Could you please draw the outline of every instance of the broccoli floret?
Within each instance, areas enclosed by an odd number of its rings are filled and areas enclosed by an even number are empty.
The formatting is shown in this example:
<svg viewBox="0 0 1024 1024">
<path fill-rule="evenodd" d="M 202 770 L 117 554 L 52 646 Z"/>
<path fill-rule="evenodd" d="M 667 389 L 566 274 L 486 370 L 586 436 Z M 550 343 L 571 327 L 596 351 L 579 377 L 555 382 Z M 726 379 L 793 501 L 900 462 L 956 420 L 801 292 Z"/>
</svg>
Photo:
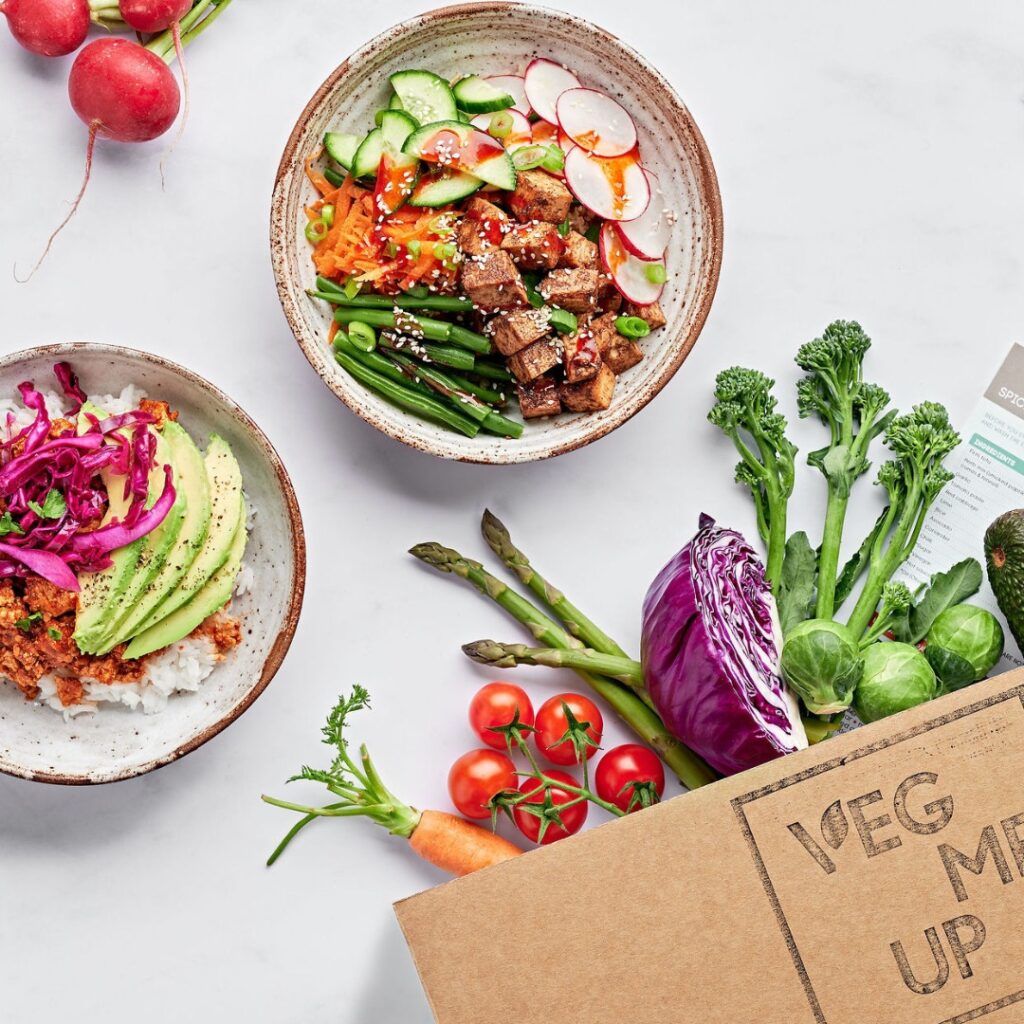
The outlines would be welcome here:
<svg viewBox="0 0 1024 1024">
<path fill-rule="evenodd" d="M 816 614 L 821 619 L 834 615 L 839 558 L 847 504 L 853 483 L 871 466 L 867 455 L 870 444 L 886 427 L 895 414 L 886 412 L 891 397 L 883 388 L 863 381 L 863 359 L 872 344 L 858 322 L 837 320 L 828 326 L 821 337 L 801 345 L 795 361 L 807 374 L 797 385 L 798 409 L 802 417 L 817 416 L 830 430 L 829 446 L 809 454 L 808 461 L 825 475 L 828 487 L 828 504 L 820 551 Z"/>
<path fill-rule="evenodd" d="M 768 549 L 766 575 L 773 587 L 777 587 L 785 551 L 787 504 L 793 489 L 796 448 L 786 437 L 787 420 L 776 411 L 777 401 L 772 392 L 775 381 L 758 371 L 740 367 L 732 367 L 721 372 L 716 379 L 715 394 L 716 401 L 707 418 L 731 438 L 741 457 L 736 470 L 736 480 L 749 488 L 754 499 L 760 533 Z"/>
</svg>

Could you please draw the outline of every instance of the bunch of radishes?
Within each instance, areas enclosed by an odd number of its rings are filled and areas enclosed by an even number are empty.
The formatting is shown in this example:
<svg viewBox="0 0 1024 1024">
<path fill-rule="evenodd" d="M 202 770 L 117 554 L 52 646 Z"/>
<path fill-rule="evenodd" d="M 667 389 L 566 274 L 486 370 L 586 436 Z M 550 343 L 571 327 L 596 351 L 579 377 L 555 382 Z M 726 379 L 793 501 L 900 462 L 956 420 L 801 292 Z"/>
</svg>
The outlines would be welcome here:
<svg viewBox="0 0 1024 1024">
<path fill-rule="evenodd" d="M 89 129 L 85 175 L 80 192 L 67 216 L 51 237 L 40 264 L 57 234 L 74 215 L 88 184 L 96 138 L 132 143 L 151 141 L 166 133 L 177 119 L 181 106 L 181 91 L 169 65 L 176 57 L 182 65 L 187 110 L 188 87 L 183 62 L 183 47 L 208 27 L 232 0 L 0 0 L 0 8 L 16 40 L 29 51 L 48 58 L 71 54 L 84 44 L 91 24 L 134 30 L 136 37 L 112 36 L 88 43 L 76 56 L 69 77 L 69 96 L 73 110 Z"/>
</svg>

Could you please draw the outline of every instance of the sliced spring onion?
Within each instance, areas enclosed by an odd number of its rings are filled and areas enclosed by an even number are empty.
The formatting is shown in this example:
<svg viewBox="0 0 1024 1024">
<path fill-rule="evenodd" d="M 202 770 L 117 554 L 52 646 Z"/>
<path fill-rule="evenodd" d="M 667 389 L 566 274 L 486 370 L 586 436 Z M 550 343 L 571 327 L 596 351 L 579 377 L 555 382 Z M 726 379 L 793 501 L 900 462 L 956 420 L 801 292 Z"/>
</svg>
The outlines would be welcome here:
<svg viewBox="0 0 1024 1024">
<path fill-rule="evenodd" d="M 621 316 L 616 319 L 615 324 L 616 330 L 620 335 L 629 339 L 634 340 L 647 336 L 650 332 L 649 324 L 641 318 L 636 316 Z"/>
<path fill-rule="evenodd" d="M 305 229 L 305 233 L 307 240 L 314 244 L 318 244 L 326 238 L 329 230 L 329 225 L 325 223 L 323 219 L 319 218 L 308 223 Z"/>
<path fill-rule="evenodd" d="M 577 329 L 578 325 L 577 317 L 572 313 L 568 311 L 557 307 L 553 307 L 550 312 L 549 317 L 549 325 L 561 333 L 568 334 L 574 333 Z"/>
<path fill-rule="evenodd" d="M 325 204 L 321 210 L 321 219 L 327 226 L 329 228 L 333 226 L 335 214 L 335 206 L 332 204 Z"/>
<path fill-rule="evenodd" d="M 541 166 L 547 155 L 547 147 L 536 144 L 521 147 L 513 153 L 512 159 L 515 169 L 523 171 L 533 169 Z"/>
<path fill-rule="evenodd" d="M 493 115 L 490 120 L 488 128 L 489 134 L 498 139 L 503 139 L 509 136 L 514 126 L 514 120 L 512 114 L 503 110 Z"/>
<path fill-rule="evenodd" d="M 419 259 L 421 252 L 421 244 L 419 240 L 414 239 L 405 244 L 409 255 L 414 259 Z"/>
<path fill-rule="evenodd" d="M 546 151 L 544 156 L 540 163 L 542 168 L 552 173 L 559 173 L 564 169 L 565 161 L 565 155 L 563 150 L 556 144 L 551 144 L 546 147 Z"/>
<path fill-rule="evenodd" d="M 364 352 L 373 352 L 377 346 L 377 335 L 372 326 L 361 321 L 352 321 L 347 326 L 349 340 L 354 346 Z"/>
<path fill-rule="evenodd" d="M 644 270 L 647 280 L 654 284 L 664 284 L 667 280 L 667 272 L 665 266 L 660 263 L 651 263 L 646 266 Z"/>
<path fill-rule="evenodd" d="M 433 254 L 436 259 L 441 260 L 450 260 L 455 256 L 457 249 L 453 243 L 436 243 L 433 247 Z"/>
<path fill-rule="evenodd" d="M 567 216 L 565 220 L 557 226 L 557 230 L 560 236 L 564 238 L 571 232 L 571 227 L 570 218 Z"/>
<path fill-rule="evenodd" d="M 353 298 L 358 295 L 361 289 L 361 286 L 353 277 L 349 277 L 345 282 L 342 290 L 346 298 Z"/>
</svg>

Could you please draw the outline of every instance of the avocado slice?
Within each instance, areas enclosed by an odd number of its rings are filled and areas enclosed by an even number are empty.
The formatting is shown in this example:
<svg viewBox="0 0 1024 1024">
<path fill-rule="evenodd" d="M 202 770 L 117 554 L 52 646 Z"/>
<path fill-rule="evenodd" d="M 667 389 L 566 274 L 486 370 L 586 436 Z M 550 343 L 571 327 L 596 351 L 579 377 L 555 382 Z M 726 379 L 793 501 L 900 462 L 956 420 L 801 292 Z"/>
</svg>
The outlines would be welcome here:
<svg viewBox="0 0 1024 1024">
<path fill-rule="evenodd" d="M 138 627 L 136 633 L 142 633 L 186 603 L 199 592 L 228 558 L 242 512 L 242 474 L 237 461 L 228 443 L 218 435 L 211 435 L 204 461 L 209 487 L 211 512 L 208 533 L 204 544 L 177 587 L 166 596 Z"/>
<path fill-rule="evenodd" d="M 127 606 L 125 613 L 108 639 L 107 650 L 133 637 L 146 618 L 178 585 L 198 555 L 207 538 L 211 511 L 209 483 L 203 457 L 187 432 L 174 421 L 168 421 L 161 430 L 170 450 L 176 488 L 185 498 L 185 510 L 179 531 L 158 569 L 133 603 Z"/>
<path fill-rule="evenodd" d="M 984 546 L 988 578 L 1000 608 L 1020 650 L 1024 652 L 1024 508 L 1005 512 L 988 527 L 984 537 Z"/>
<path fill-rule="evenodd" d="M 123 607 L 124 596 L 132 583 L 147 538 L 141 538 L 110 553 L 111 565 L 96 573 L 81 573 L 74 639 L 82 653 L 95 653 L 103 643 L 109 624 L 110 608 Z M 100 525 L 106 526 L 115 519 L 123 520 L 131 504 L 131 497 L 124 494 L 124 477 L 107 467 L 99 472 L 108 493 L 108 509 Z M 162 468 L 161 441 L 157 434 L 157 458 L 149 477 L 149 492 L 146 506 L 152 506 L 162 492 L 165 476 Z M 84 433 L 90 426 L 85 414 L 90 413 L 101 420 L 107 417 L 106 411 L 92 403 L 88 402 L 83 405 L 78 418 L 78 433 Z"/>
<path fill-rule="evenodd" d="M 209 579 L 200 591 L 187 602 L 146 630 L 133 638 L 123 654 L 126 659 L 138 658 L 173 644 L 186 637 L 211 615 L 223 608 L 230 600 L 245 551 L 247 536 L 245 522 L 246 516 L 244 499 L 239 499 L 238 523 L 227 559 Z"/>
</svg>

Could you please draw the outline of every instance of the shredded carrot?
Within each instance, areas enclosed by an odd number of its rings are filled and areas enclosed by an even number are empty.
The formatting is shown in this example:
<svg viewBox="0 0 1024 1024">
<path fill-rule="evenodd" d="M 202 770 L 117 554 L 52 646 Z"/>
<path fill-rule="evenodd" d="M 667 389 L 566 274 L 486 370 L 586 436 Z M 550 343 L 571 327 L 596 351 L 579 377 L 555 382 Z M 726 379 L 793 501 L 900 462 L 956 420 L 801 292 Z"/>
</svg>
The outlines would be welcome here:
<svg viewBox="0 0 1024 1024">
<path fill-rule="evenodd" d="M 313 164 L 318 159 L 322 152 L 322 148 L 319 148 L 307 158 L 305 165 L 307 176 L 314 186 L 322 196 L 334 191 L 334 186 L 330 184 L 322 174 L 314 168 Z"/>
<path fill-rule="evenodd" d="M 334 340 L 340 328 L 340 326 L 338 322 L 332 319 L 328 334 L 328 344 L 333 343 Z"/>
</svg>

